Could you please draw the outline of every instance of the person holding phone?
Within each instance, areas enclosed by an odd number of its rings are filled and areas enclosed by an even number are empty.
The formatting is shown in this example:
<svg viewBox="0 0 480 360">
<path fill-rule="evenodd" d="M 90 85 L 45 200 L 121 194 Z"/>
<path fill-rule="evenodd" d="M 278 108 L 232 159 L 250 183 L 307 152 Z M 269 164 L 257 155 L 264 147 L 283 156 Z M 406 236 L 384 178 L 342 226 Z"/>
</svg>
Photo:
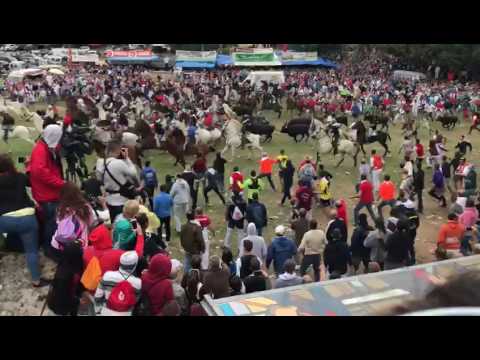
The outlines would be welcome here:
<svg viewBox="0 0 480 360">
<path fill-rule="evenodd" d="M 127 201 L 129 199 L 120 193 L 121 185 L 124 186 L 128 184 L 139 184 L 137 170 L 133 162 L 130 160 L 127 148 L 122 147 L 121 143 L 117 141 L 113 141 L 108 144 L 107 151 L 108 155 L 106 159 L 97 162 L 97 178 L 102 181 L 107 194 L 106 199 L 112 221 L 121 213 L 124 205 Z M 138 192 L 141 189 L 137 188 Z"/>
</svg>

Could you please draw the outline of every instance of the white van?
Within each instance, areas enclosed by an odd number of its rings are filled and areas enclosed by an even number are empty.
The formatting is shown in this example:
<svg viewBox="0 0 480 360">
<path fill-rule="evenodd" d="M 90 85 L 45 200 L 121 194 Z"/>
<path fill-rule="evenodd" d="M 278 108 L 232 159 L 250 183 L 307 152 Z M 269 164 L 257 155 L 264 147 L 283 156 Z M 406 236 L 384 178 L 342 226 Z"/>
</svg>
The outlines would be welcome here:
<svg viewBox="0 0 480 360">
<path fill-rule="evenodd" d="M 9 70 L 13 71 L 14 70 L 18 70 L 26 68 L 26 65 L 24 61 L 12 61 L 9 65 Z"/>
<path fill-rule="evenodd" d="M 55 55 L 49 55 L 45 57 L 45 60 L 50 64 L 61 65 L 63 61 L 63 57 Z"/>
<path fill-rule="evenodd" d="M 251 84 L 255 84 L 257 86 L 261 85 L 261 82 L 264 81 L 279 84 L 283 84 L 285 81 L 284 71 L 251 71 L 245 80 L 245 81 L 250 80 Z"/>
</svg>

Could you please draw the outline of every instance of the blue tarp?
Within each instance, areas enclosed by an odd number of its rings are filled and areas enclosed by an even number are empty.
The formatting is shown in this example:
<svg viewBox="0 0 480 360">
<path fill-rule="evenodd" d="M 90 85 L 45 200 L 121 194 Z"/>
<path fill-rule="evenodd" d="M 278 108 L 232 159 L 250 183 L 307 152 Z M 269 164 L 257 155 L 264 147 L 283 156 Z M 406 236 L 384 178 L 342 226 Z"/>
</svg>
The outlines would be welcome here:
<svg viewBox="0 0 480 360">
<path fill-rule="evenodd" d="M 328 67 L 337 68 L 337 64 L 325 59 L 320 58 L 317 60 L 308 60 L 310 61 L 304 60 L 300 60 L 282 61 L 282 66 L 301 66 L 305 65 L 316 66 L 323 66 Z"/>
<path fill-rule="evenodd" d="M 219 54 L 217 55 L 217 59 L 216 61 L 217 65 L 221 66 L 222 65 L 233 65 L 233 61 L 231 56 L 229 55 L 223 55 Z"/>
<path fill-rule="evenodd" d="M 213 62 L 204 62 L 186 61 L 177 61 L 176 63 L 176 67 L 183 68 L 198 68 L 211 69 L 215 67 L 215 63 Z"/>
<path fill-rule="evenodd" d="M 156 55 L 152 55 L 154 56 L 146 57 L 111 57 L 106 59 L 107 62 L 112 63 L 119 62 L 140 63 L 150 62 L 155 61 L 159 61 L 160 57 Z"/>
</svg>

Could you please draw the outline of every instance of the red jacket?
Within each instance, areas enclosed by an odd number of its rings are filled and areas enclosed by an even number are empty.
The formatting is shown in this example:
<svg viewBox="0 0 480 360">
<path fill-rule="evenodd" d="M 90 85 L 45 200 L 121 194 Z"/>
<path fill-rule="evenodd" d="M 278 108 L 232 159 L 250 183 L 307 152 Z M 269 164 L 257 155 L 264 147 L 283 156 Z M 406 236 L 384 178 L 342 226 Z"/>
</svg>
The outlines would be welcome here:
<svg viewBox="0 0 480 360">
<path fill-rule="evenodd" d="M 105 228 L 106 230 L 102 229 L 102 226 L 98 226 L 89 236 L 89 241 L 92 245 L 84 249 L 83 259 L 84 263 L 84 267 L 86 267 L 90 261 L 95 255 L 98 259 L 102 270 L 102 275 L 108 271 L 118 271 L 120 264 L 120 257 L 126 251 L 119 249 L 112 249 L 112 241 L 110 237 L 110 232 Z M 137 236 L 137 242 L 134 250 L 137 252 L 139 258 L 143 257 L 144 243 L 144 236 Z"/>
<path fill-rule="evenodd" d="M 170 258 L 163 254 L 157 254 L 152 258 L 147 272 L 142 274 L 142 292 L 147 295 L 150 301 L 152 315 L 157 315 L 161 312 L 164 305 L 168 302 L 174 299 L 173 289 L 171 281 L 169 278 L 172 266 Z"/>
<path fill-rule="evenodd" d="M 43 140 L 37 142 L 32 151 L 29 164 L 27 170 L 29 172 L 33 198 L 38 202 L 51 202 L 59 200 L 60 191 L 64 184 L 63 175 L 61 165 L 56 163 L 46 144 Z"/>
</svg>

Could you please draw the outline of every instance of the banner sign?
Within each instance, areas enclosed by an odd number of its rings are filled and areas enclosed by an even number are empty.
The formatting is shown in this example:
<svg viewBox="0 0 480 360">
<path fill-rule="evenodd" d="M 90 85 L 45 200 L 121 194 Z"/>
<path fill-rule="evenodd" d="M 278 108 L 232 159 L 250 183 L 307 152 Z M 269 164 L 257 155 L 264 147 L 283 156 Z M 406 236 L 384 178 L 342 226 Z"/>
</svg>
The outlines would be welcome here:
<svg viewBox="0 0 480 360">
<path fill-rule="evenodd" d="M 176 61 L 180 61 L 201 62 L 216 62 L 217 56 L 217 52 L 215 51 L 189 51 L 177 50 L 176 53 Z"/>
<path fill-rule="evenodd" d="M 234 53 L 233 56 L 234 63 L 239 62 L 270 62 L 274 61 L 274 57 L 273 53 Z"/>
<path fill-rule="evenodd" d="M 235 66 L 278 66 L 282 64 L 274 53 L 272 48 L 269 49 L 252 49 L 249 51 L 236 52 L 232 53 L 232 59 Z"/>
<path fill-rule="evenodd" d="M 283 61 L 316 61 L 318 60 L 318 56 L 316 52 L 302 52 L 286 51 L 282 51 L 281 56 Z"/>
<path fill-rule="evenodd" d="M 134 58 L 149 57 L 153 56 L 152 50 L 151 49 L 147 49 L 145 50 L 123 50 L 119 51 L 113 50 L 109 50 L 105 51 L 104 55 L 108 58 L 113 57 L 130 57 Z"/>
<path fill-rule="evenodd" d="M 82 62 L 97 63 L 99 62 L 99 58 L 98 54 L 88 54 L 82 55 L 76 54 L 72 54 L 72 62 Z"/>
</svg>

